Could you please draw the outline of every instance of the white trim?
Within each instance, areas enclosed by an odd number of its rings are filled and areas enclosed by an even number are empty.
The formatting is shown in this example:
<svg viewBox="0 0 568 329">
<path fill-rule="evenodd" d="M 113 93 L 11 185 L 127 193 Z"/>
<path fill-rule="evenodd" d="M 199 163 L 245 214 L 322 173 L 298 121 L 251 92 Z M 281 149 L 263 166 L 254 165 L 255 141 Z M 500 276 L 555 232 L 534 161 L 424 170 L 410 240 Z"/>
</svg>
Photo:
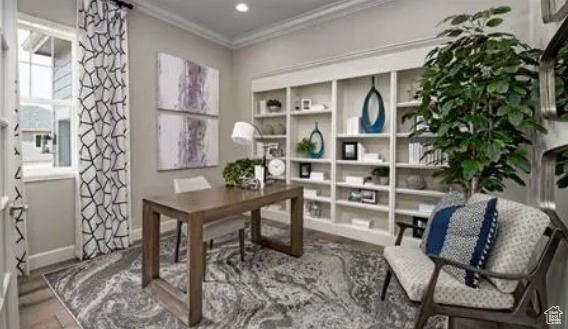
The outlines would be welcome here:
<svg viewBox="0 0 568 329">
<path fill-rule="evenodd" d="M 75 245 L 69 246 L 53 250 L 32 255 L 28 259 L 30 270 L 33 270 L 70 260 L 75 259 Z"/>
<path fill-rule="evenodd" d="M 56 23 L 46 19 L 40 18 L 20 12 L 18 12 L 18 25 L 23 26 L 29 29 L 36 30 L 36 31 L 43 32 L 61 39 L 65 39 L 72 42 L 77 40 L 76 29 L 72 27 L 65 25 Z"/>
<path fill-rule="evenodd" d="M 68 167 L 70 168 L 51 168 L 43 170 L 37 169 L 26 171 L 24 168 L 24 174 L 23 179 L 24 183 L 40 182 L 47 181 L 61 180 L 70 179 L 75 179 L 76 175 L 76 172 L 74 168 Z"/>
<path fill-rule="evenodd" d="M 237 37 L 232 40 L 232 47 L 235 49 L 247 46 L 264 41 L 312 26 L 317 25 L 335 19 L 350 15 L 355 13 L 372 7 L 390 2 L 395 0 L 343 0 L 305 13 L 287 20 L 282 21 L 272 25 L 264 27 L 241 36 Z"/>
<path fill-rule="evenodd" d="M 136 6 L 136 8 L 145 13 L 158 19 L 201 37 L 216 43 L 229 48 L 233 48 L 233 44 L 231 40 L 222 35 L 182 17 L 177 14 L 164 9 L 148 0 L 134 0 L 133 2 Z"/>
<path fill-rule="evenodd" d="M 175 230 L 177 221 L 178 220 L 164 220 L 161 222 L 160 231 L 161 234 L 169 232 Z M 142 228 L 138 228 L 138 229 L 131 230 L 131 235 L 130 233 L 131 240 L 131 244 L 142 239 Z"/>
<path fill-rule="evenodd" d="M 236 49 L 254 44 L 308 27 L 355 13 L 372 7 L 390 2 L 395 0 L 344 0 L 325 6 L 277 23 L 233 38 L 224 35 L 213 31 L 182 16 L 169 10 L 163 8 L 149 0 L 132 0 L 139 10 L 151 16 L 201 37 L 231 49 Z"/>
<path fill-rule="evenodd" d="M 433 47 L 442 44 L 446 39 L 433 36 L 427 37 L 401 42 L 378 47 L 371 48 L 366 50 L 352 52 L 308 62 L 307 63 L 297 64 L 263 72 L 254 76 L 253 79 L 263 78 L 308 69 L 360 59 L 394 53 L 417 48 L 426 47 Z"/>
<path fill-rule="evenodd" d="M 132 209 L 132 184 L 131 163 L 132 159 L 131 152 L 131 117 L 130 106 L 131 102 L 130 91 L 130 80 L 129 41 L 129 33 L 128 24 L 125 24 L 126 35 L 126 39 L 124 43 L 125 47 L 124 48 L 126 64 L 126 70 L 124 79 L 126 86 L 125 91 L 126 101 L 126 105 L 124 110 L 126 130 L 125 143 L 126 167 L 126 185 L 128 205 L 128 220 L 129 242 L 133 241 L 132 240 L 131 234 L 133 226 L 132 218 L 133 214 Z M 128 22 L 128 15 L 125 20 Z"/>
</svg>

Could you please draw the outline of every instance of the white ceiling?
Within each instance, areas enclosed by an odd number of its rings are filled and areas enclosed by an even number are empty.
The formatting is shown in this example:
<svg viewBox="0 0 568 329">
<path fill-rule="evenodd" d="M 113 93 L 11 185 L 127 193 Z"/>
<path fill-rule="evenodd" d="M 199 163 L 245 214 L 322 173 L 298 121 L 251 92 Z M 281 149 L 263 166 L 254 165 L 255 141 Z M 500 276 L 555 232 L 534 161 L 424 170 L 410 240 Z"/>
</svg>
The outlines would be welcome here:
<svg viewBox="0 0 568 329">
<path fill-rule="evenodd" d="M 326 17 L 329 19 L 363 9 L 388 0 L 132 0 L 139 8 L 164 20 L 192 31 L 200 35 L 222 44 L 232 47 L 237 47 L 245 43 L 249 44 L 269 34 L 281 34 L 287 30 L 297 29 L 301 27 L 315 24 Z M 249 7 L 249 12 L 241 13 L 235 10 L 235 4 L 245 2 Z"/>
</svg>

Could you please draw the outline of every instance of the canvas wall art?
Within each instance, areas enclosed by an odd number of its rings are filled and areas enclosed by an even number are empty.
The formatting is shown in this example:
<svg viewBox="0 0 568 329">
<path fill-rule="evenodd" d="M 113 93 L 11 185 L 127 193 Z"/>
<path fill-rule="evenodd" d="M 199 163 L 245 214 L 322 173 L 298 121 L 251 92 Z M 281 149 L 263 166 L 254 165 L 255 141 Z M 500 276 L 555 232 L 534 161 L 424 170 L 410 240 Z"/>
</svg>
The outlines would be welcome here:
<svg viewBox="0 0 568 329">
<path fill-rule="evenodd" d="M 159 113 L 158 118 L 157 136 L 158 142 L 158 170 L 169 170 L 195 168 L 217 166 L 219 161 L 218 140 L 219 136 L 218 125 L 218 118 L 200 117 L 198 118 L 185 115 L 180 115 L 168 113 Z"/>
<path fill-rule="evenodd" d="M 158 109 L 173 110 L 215 116 L 219 115 L 219 71 L 215 69 L 202 65 L 171 55 L 163 53 L 158 53 L 157 64 L 157 105 Z"/>
</svg>

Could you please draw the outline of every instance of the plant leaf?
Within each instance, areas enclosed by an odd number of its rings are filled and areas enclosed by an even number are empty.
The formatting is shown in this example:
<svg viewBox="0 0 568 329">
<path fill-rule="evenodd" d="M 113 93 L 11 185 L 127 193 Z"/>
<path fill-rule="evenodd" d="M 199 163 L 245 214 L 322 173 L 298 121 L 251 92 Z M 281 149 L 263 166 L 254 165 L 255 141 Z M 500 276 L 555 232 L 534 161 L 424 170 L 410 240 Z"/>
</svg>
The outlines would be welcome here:
<svg viewBox="0 0 568 329">
<path fill-rule="evenodd" d="M 470 17 L 469 15 L 464 14 L 456 16 L 452 19 L 450 24 L 454 26 L 457 25 L 459 25 L 467 21 Z"/>
<path fill-rule="evenodd" d="M 500 25 L 503 21 L 503 19 L 501 18 L 492 18 L 485 24 L 489 27 L 495 27 Z"/>
</svg>

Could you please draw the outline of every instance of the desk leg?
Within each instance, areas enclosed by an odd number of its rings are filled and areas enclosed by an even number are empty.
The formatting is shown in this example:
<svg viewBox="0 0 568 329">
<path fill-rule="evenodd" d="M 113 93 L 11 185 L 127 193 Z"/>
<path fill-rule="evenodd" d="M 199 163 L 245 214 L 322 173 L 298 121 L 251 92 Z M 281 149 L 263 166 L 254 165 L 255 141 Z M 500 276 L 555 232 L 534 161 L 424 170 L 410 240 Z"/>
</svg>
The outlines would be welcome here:
<svg viewBox="0 0 568 329">
<path fill-rule="evenodd" d="M 154 211 L 150 205 L 144 202 L 143 207 L 143 247 L 142 272 L 143 276 L 142 281 L 142 286 L 145 287 L 154 279 L 159 278 L 160 252 L 160 214 Z"/>
<path fill-rule="evenodd" d="M 259 243 L 261 240 L 261 214 L 260 209 L 256 209 L 251 212 L 251 241 L 254 243 Z"/>
<path fill-rule="evenodd" d="M 291 214 L 290 237 L 291 248 L 290 253 L 291 255 L 297 257 L 301 257 L 303 253 L 303 231 L 304 201 L 303 194 L 291 200 Z"/>
<path fill-rule="evenodd" d="M 192 215 L 188 221 L 187 230 L 187 262 L 188 276 L 187 287 L 188 309 L 188 317 L 189 327 L 198 324 L 202 318 L 202 285 L 204 264 L 203 221 L 203 216 L 199 215 Z"/>
</svg>

